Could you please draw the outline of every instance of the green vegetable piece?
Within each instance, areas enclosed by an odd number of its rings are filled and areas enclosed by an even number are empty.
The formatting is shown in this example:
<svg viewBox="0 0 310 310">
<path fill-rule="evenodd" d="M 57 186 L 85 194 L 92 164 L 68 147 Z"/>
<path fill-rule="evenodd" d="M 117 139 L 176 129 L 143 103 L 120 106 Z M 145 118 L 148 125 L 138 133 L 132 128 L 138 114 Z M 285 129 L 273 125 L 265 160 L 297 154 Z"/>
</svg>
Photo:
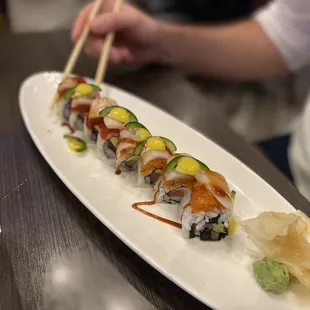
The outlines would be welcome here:
<svg viewBox="0 0 310 310">
<path fill-rule="evenodd" d="M 164 137 L 160 137 L 164 142 L 166 146 L 172 153 L 176 152 L 177 148 L 175 144 L 170 140 Z"/>
<path fill-rule="evenodd" d="M 94 92 L 101 92 L 101 88 L 96 85 L 92 84 L 89 84 L 92 88 Z"/>
<path fill-rule="evenodd" d="M 138 122 L 138 120 L 136 116 L 129 110 L 121 106 L 109 106 L 111 107 L 107 107 L 103 109 L 99 112 L 99 115 L 103 117 L 107 116 L 112 110 L 112 109 L 117 108 L 121 108 L 127 111 L 129 115 L 129 122 Z"/>
<path fill-rule="evenodd" d="M 140 160 L 141 156 L 139 155 L 133 155 L 129 157 L 126 159 L 126 162 L 136 162 Z"/>
<path fill-rule="evenodd" d="M 285 265 L 276 261 L 265 258 L 265 259 L 259 261 L 253 262 L 253 270 L 256 278 L 258 282 L 264 290 L 269 291 L 276 294 L 281 294 L 288 290 L 288 287 L 290 278 L 288 269 Z"/>
<path fill-rule="evenodd" d="M 67 141 L 69 149 L 75 152 L 82 152 L 86 150 L 87 148 L 87 144 L 81 139 L 80 138 L 69 135 L 64 135 L 64 137 Z"/>
<path fill-rule="evenodd" d="M 99 113 L 100 116 L 104 117 L 111 112 L 112 109 L 117 107 L 119 106 L 111 106 L 107 107 L 101 110 Z"/>
<path fill-rule="evenodd" d="M 64 94 L 64 99 L 67 100 L 69 100 L 73 95 L 75 93 L 76 87 L 75 87 L 73 88 L 72 88 L 66 91 L 65 96 Z"/>
<path fill-rule="evenodd" d="M 135 121 L 130 121 L 132 122 L 127 123 L 124 127 L 128 129 L 138 128 L 142 128 L 146 129 L 145 126 L 140 123 Z"/>
<path fill-rule="evenodd" d="M 188 157 L 190 156 L 185 156 L 181 155 L 177 157 L 176 157 L 170 161 L 169 162 L 166 166 L 164 171 L 168 173 L 173 171 L 177 166 L 178 165 L 178 161 L 183 157 Z M 192 159 L 194 159 L 199 163 L 201 171 L 202 170 L 209 170 L 208 166 L 207 166 L 203 163 L 195 158 Z"/>
<path fill-rule="evenodd" d="M 230 195 L 231 197 L 232 202 L 234 202 L 236 194 L 237 193 L 233 190 L 232 190 Z"/>
<path fill-rule="evenodd" d="M 138 120 L 136 116 L 130 111 L 127 109 L 126 110 L 129 114 L 129 122 L 138 122 Z"/>
<path fill-rule="evenodd" d="M 183 157 L 184 156 L 178 156 L 180 157 L 176 157 L 169 161 L 164 170 L 167 173 L 169 173 L 173 171 L 177 166 L 179 159 Z"/>
<path fill-rule="evenodd" d="M 147 137 L 146 139 L 142 141 L 137 144 L 133 151 L 133 155 L 140 155 L 142 150 L 146 143 L 148 139 Z"/>
<path fill-rule="evenodd" d="M 194 160 L 198 161 L 199 165 L 200 165 L 200 169 L 203 170 L 210 170 L 208 166 L 202 162 L 196 159 Z"/>
<path fill-rule="evenodd" d="M 212 228 L 213 231 L 219 233 L 225 233 L 227 232 L 227 228 L 225 228 L 224 224 L 214 224 Z"/>
<path fill-rule="evenodd" d="M 114 147 L 117 147 L 119 139 L 117 137 L 114 137 L 110 138 L 110 140 L 111 144 L 112 143 Z"/>
</svg>

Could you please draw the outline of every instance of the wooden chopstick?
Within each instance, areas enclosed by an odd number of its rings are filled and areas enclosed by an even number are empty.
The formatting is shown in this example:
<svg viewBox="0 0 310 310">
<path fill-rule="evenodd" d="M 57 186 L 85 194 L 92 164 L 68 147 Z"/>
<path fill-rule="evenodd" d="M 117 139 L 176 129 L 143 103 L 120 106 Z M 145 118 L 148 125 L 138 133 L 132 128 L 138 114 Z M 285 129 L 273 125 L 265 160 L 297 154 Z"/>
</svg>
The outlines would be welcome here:
<svg viewBox="0 0 310 310">
<path fill-rule="evenodd" d="M 76 43 L 74 47 L 66 64 L 62 77 L 62 81 L 71 73 L 76 63 L 82 49 L 88 36 L 90 28 L 90 23 L 97 13 L 102 4 L 103 0 L 96 0 L 93 5 L 92 9 L 88 18 L 88 22 L 86 24 L 80 37 Z M 53 108 L 54 107 L 57 101 L 57 91 L 52 101 L 51 108 Z"/>
<path fill-rule="evenodd" d="M 113 32 L 109 32 L 107 36 L 104 43 L 101 53 L 95 77 L 95 82 L 99 87 L 105 76 L 109 53 L 114 40 L 114 36 L 115 36 Z M 114 5 L 113 12 L 118 12 L 120 9 L 123 2 L 123 0 L 116 0 Z"/>
<path fill-rule="evenodd" d="M 90 23 L 96 15 L 102 4 L 103 0 L 96 0 L 89 15 L 88 20 L 79 39 L 76 43 L 72 52 L 69 58 L 65 67 L 64 73 L 64 77 L 71 73 L 72 69 L 73 69 L 80 54 L 82 48 L 88 36 L 90 29 Z"/>
</svg>

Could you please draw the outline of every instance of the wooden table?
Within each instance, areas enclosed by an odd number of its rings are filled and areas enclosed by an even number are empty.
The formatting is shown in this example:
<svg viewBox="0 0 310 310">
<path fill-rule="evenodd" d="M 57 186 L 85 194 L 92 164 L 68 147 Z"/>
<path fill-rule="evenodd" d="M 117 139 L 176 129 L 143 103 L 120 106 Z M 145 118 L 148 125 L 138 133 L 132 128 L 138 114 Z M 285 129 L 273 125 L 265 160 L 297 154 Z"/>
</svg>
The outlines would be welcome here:
<svg viewBox="0 0 310 310">
<path fill-rule="evenodd" d="M 67 310 L 126 309 L 208 309 L 164 277 L 147 264 L 119 240 L 86 209 L 63 184 L 53 172 L 37 150 L 25 129 L 18 107 L 18 93 L 21 82 L 32 73 L 45 70 L 62 70 L 71 47 L 68 33 L 59 32 L 48 34 L 10 35 L 0 37 L 0 192 L 0 277 L 1 281 L 0 298 L 0 309 L 6 310 L 63 309 Z M 130 91 L 150 101 L 171 113 L 210 138 L 239 158 L 260 175 L 296 207 L 309 213 L 309 204 L 280 172 L 229 129 L 220 113 L 209 106 L 200 95 L 183 77 L 179 72 L 166 68 L 150 67 L 137 72 L 118 74 L 112 71 L 108 78 L 108 82 Z M 87 76 L 94 76 L 96 62 L 82 57 L 75 72 Z"/>
</svg>

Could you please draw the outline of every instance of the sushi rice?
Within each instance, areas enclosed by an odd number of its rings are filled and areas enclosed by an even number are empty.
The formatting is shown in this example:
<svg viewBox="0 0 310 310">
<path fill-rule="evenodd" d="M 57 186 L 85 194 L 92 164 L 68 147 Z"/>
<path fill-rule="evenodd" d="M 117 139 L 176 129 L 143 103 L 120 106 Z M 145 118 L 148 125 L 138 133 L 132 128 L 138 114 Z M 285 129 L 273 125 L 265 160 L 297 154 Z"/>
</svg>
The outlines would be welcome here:
<svg viewBox="0 0 310 310">
<path fill-rule="evenodd" d="M 220 210 L 216 208 L 213 209 L 212 212 L 206 212 L 192 213 L 192 208 L 189 206 L 184 209 L 182 216 L 182 233 L 185 238 L 190 238 L 199 237 L 203 241 L 216 241 L 220 240 L 224 238 L 228 235 L 228 231 L 230 215 L 230 210 Z"/>
</svg>

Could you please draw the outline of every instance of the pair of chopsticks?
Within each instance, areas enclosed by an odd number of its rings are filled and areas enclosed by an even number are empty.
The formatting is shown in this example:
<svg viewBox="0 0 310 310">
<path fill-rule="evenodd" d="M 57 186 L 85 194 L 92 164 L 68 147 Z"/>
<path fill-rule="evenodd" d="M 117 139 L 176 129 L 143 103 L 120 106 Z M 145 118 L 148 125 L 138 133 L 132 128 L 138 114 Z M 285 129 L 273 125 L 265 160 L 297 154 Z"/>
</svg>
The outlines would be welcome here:
<svg viewBox="0 0 310 310">
<path fill-rule="evenodd" d="M 81 51 L 89 34 L 90 28 L 90 24 L 93 19 L 97 14 L 104 0 L 95 0 L 91 11 L 88 18 L 88 22 L 86 23 L 81 35 L 77 42 L 76 42 L 68 60 L 65 67 L 62 77 L 62 81 L 69 76 L 74 68 Z M 110 32 L 107 36 L 101 52 L 99 61 L 95 77 L 95 82 L 99 87 L 104 78 L 107 65 L 108 58 L 111 47 L 114 40 L 114 33 Z M 114 4 L 113 12 L 117 12 L 120 10 L 123 0 L 116 0 Z M 51 107 L 52 108 L 54 107 L 57 101 L 57 91 L 52 102 Z"/>
</svg>

